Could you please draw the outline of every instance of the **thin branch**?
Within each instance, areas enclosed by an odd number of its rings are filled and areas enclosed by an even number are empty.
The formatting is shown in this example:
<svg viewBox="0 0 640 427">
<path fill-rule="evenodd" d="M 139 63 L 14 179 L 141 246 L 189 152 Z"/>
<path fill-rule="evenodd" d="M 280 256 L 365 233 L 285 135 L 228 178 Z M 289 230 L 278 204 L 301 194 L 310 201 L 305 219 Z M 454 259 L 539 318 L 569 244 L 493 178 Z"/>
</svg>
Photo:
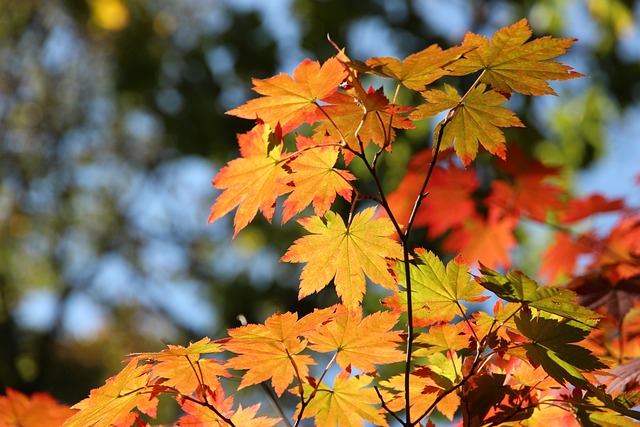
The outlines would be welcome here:
<svg viewBox="0 0 640 427">
<path fill-rule="evenodd" d="M 301 405 L 294 427 L 298 427 L 302 419 L 302 416 L 306 408 L 311 401 L 315 396 L 323 379 L 327 373 L 330 367 L 336 359 L 338 353 L 336 352 L 328 363 L 324 370 L 321 376 L 317 381 L 312 392 L 306 402 L 301 391 Z M 301 382 L 299 383 L 300 390 L 302 388 Z"/>
<path fill-rule="evenodd" d="M 381 403 L 382 408 L 389 414 L 399 422 L 404 425 L 404 423 L 400 417 L 396 415 L 396 413 L 389 409 L 385 402 L 383 397 L 380 392 L 378 387 L 374 385 L 374 389 Z"/>
</svg>

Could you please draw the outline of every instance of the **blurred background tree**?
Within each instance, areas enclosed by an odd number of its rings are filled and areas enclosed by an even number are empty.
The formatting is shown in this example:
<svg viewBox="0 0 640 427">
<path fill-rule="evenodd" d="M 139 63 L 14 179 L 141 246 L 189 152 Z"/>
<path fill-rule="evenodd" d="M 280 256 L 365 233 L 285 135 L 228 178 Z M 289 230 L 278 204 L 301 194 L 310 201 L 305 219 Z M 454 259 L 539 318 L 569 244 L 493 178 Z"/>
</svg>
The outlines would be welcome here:
<svg viewBox="0 0 640 427">
<path fill-rule="evenodd" d="M 328 33 L 354 59 L 391 55 L 402 58 L 435 42 L 445 47 L 459 43 L 467 30 L 487 35 L 526 16 L 538 37 L 547 34 L 581 39 L 561 61 L 590 76 L 558 87 L 560 103 L 549 97 L 527 100 L 514 97 L 512 106 L 528 127 L 517 132 L 517 142 L 546 163 L 564 167 L 569 178 L 597 165 L 617 133 L 635 134 L 640 113 L 640 2 L 633 0 L 461 0 L 446 2 L 431 0 L 268 0 L 0 0 L 0 390 L 9 385 L 25 392 L 47 391 L 65 402 L 76 402 L 121 367 L 120 362 L 128 352 L 158 350 L 164 341 L 180 343 L 207 335 L 218 339 L 241 313 L 251 321 L 260 321 L 277 310 L 307 310 L 315 304 L 330 304 L 335 298 L 329 291 L 297 303 L 297 267 L 276 262 L 300 230 L 293 222 L 284 227 L 290 238 L 260 222 L 247 228 L 232 242 L 228 219 L 206 226 L 207 213 L 217 194 L 210 183 L 217 169 L 236 154 L 235 134 L 248 130 L 251 124 L 223 114 L 250 98 L 251 77 L 266 78 L 278 72 L 289 72 L 305 57 L 322 60 L 336 53 L 326 39 Z M 391 183 L 400 179 L 411 154 L 428 144 L 430 129 L 425 127 L 397 141 L 389 175 Z M 608 183 L 607 189 L 626 192 L 630 185 L 622 167 L 613 172 L 621 187 Z"/>
</svg>

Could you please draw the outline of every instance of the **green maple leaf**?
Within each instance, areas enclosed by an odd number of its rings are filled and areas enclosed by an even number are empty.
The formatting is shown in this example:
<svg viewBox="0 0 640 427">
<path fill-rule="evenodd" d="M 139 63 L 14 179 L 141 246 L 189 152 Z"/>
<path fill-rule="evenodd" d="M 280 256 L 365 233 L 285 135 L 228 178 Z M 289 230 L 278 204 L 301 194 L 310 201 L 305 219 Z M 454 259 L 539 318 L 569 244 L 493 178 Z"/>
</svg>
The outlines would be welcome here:
<svg viewBox="0 0 640 427">
<path fill-rule="evenodd" d="M 525 18 L 511 26 L 502 28 L 489 40 L 485 37 L 468 32 L 461 47 L 470 46 L 476 47 L 464 55 L 465 57 L 452 65 L 452 75 L 464 75 L 481 70 L 485 70 L 481 78 L 482 82 L 487 83 L 499 90 L 507 93 L 513 91 L 529 95 L 538 96 L 548 94 L 557 95 L 548 84 L 547 80 L 568 80 L 584 76 L 570 67 L 554 61 L 548 61 L 563 54 L 577 40 L 570 38 L 555 38 L 548 36 L 527 42 L 533 33 Z"/>
<path fill-rule="evenodd" d="M 522 311 L 514 318 L 517 330 L 532 342 L 523 345 L 527 355 L 533 362 L 542 366 L 549 375 L 561 384 L 565 384 L 565 380 L 577 387 L 586 388 L 588 383 L 582 374 L 580 370 L 589 371 L 608 367 L 587 349 L 571 343 L 582 341 L 589 332 L 583 325 L 572 321 L 561 321 L 540 316 L 533 317 L 530 311 Z"/>
<path fill-rule="evenodd" d="M 455 260 L 451 261 L 446 267 L 438 257 L 431 252 L 425 252 L 418 255 L 416 259 L 410 266 L 410 270 L 412 286 L 412 300 L 414 319 L 417 323 L 423 326 L 439 322 L 450 322 L 457 315 L 464 315 L 466 308 L 460 301 L 477 302 L 485 301 L 487 297 L 479 296 L 484 291 L 476 282 L 472 281 L 467 266 Z M 398 311 L 406 311 L 407 303 L 407 293 L 403 292 L 383 300 L 386 305 Z M 398 279 L 403 287 L 407 288 L 404 263 L 397 263 Z"/>
<path fill-rule="evenodd" d="M 478 283 L 494 293 L 499 297 L 507 301 L 518 303 L 569 319 L 574 320 L 590 328 L 595 325 L 601 316 L 590 310 L 575 303 L 576 295 L 573 291 L 549 286 L 539 287 L 537 283 L 521 272 L 517 271 L 508 272 L 506 276 L 484 266 L 480 266 L 482 277 L 477 278 Z"/>
</svg>

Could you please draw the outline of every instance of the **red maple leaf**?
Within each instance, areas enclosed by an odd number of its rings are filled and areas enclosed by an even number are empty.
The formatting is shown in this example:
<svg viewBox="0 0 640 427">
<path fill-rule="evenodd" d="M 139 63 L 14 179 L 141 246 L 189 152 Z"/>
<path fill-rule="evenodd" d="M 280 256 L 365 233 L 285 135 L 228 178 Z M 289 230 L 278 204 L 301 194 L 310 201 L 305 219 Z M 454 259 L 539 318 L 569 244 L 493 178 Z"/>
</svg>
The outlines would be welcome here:
<svg viewBox="0 0 640 427">
<path fill-rule="evenodd" d="M 513 233 L 518 221 L 512 217 L 499 217 L 490 207 L 488 218 L 482 218 L 477 215 L 468 218 L 461 227 L 453 231 L 446 237 L 442 247 L 446 250 L 455 253 L 460 253 L 464 259 L 471 263 L 479 262 L 491 268 L 502 267 L 507 268 L 511 266 L 510 251 L 515 247 L 517 242 Z"/>
<path fill-rule="evenodd" d="M 547 247 L 542 256 L 542 264 L 540 268 L 541 273 L 547 275 L 549 281 L 554 282 L 558 277 L 567 276 L 574 274 L 579 255 L 590 254 L 593 250 L 595 238 L 593 235 L 582 235 L 576 238 L 572 237 L 568 232 L 558 232 L 552 237 L 553 243 Z"/>
<path fill-rule="evenodd" d="M 573 223 L 592 216 L 596 214 L 618 211 L 625 208 L 625 203 L 623 199 L 609 199 L 600 194 L 593 194 L 580 198 L 572 198 L 560 211 L 558 220 L 564 224 Z"/>
</svg>

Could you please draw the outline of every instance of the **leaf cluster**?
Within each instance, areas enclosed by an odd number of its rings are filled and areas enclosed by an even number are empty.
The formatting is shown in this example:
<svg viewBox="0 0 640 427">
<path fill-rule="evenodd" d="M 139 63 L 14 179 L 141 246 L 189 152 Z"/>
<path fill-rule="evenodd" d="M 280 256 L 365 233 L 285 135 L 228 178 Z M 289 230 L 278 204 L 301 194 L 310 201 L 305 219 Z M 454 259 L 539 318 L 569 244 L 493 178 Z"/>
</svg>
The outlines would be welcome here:
<svg viewBox="0 0 640 427">
<path fill-rule="evenodd" d="M 501 29 L 490 39 L 469 32 L 460 46 L 444 49 L 434 45 L 405 59 L 371 58 L 363 62 L 350 60 L 343 48 L 322 64 L 305 59 L 294 72 L 252 82 L 259 97 L 228 112 L 257 123 L 238 138 L 240 157 L 229 162 L 212 181 L 221 192 L 210 212 L 210 223 L 235 210 L 234 226 L 236 235 L 260 213 L 271 222 L 282 200 L 282 223 L 296 217 L 306 234 L 294 242 L 280 260 L 301 264 L 299 298 L 333 285 L 341 303 L 300 317 L 297 313 L 275 313 L 264 322 L 229 329 L 229 337 L 215 341 L 205 338 L 186 347 L 172 346 L 162 352 L 131 355 L 125 368 L 73 408 L 80 410 L 64 426 L 144 426 L 156 414 L 159 395 L 172 395 L 184 412 L 177 426 L 300 426 L 309 418 L 318 427 L 380 425 L 425 426 L 436 412 L 451 420 L 458 416 L 464 425 L 546 425 L 552 417 L 563 425 L 629 425 L 640 417 L 632 408 L 640 403 L 637 367 L 640 349 L 638 292 L 640 217 L 620 200 L 610 200 L 598 195 L 576 198 L 554 181 L 560 173 L 510 147 L 508 160 L 504 128 L 523 124 L 504 104 L 512 95 L 555 95 L 547 81 L 573 79 L 582 75 L 554 60 L 573 44 L 575 39 L 545 37 L 530 41 L 531 32 L 525 20 Z M 510 251 L 516 244 L 515 229 L 523 221 L 534 221 L 555 230 L 554 241 L 543 256 L 541 275 L 551 282 L 572 276 L 566 287 L 542 286 L 520 271 L 497 271 L 512 268 Z M 434 147 L 416 154 L 397 190 L 386 194 L 379 159 L 392 155 L 397 132 L 413 129 L 415 122 L 445 113 L 434 129 Z M 233 403 L 235 391 L 260 384 L 276 404 L 276 416 L 258 415 L 259 405 L 244 407 Z M 609 234 L 577 233 L 570 227 L 596 214 L 614 211 L 628 214 Z M 482 180 L 471 164 L 482 149 L 494 157 L 504 176 L 493 182 L 483 199 L 476 198 Z M 410 246 L 410 236 L 422 228 L 430 239 L 442 239 L 444 249 L 458 255 L 446 264 L 434 252 Z M 368 285 L 379 285 L 389 294 L 379 311 L 366 315 L 362 308 Z M 367 73 L 391 80 L 398 86 L 389 98 L 382 88 L 364 88 L 361 79 Z M 462 93 L 451 85 L 438 86 L 442 77 L 476 76 L 475 81 Z M 418 105 L 398 105 L 401 90 L 417 92 L 423 101 Z M 361 185 L 354 161 L 375 182 L 373 194 Z M 298 402 L 290 415 L 276 403 L 286 392 Z M 351 205 L 347 216 L 332 209 L 338 195 Z M 589 273 L 580 275 L 575 266 L 580 256 L 589 256 Z M 239 380 L 228 398 L 224 382 Z M 493 301 L 493 312 L 478 310 L 479 303 L 488 308 Z"/>
</svg>

